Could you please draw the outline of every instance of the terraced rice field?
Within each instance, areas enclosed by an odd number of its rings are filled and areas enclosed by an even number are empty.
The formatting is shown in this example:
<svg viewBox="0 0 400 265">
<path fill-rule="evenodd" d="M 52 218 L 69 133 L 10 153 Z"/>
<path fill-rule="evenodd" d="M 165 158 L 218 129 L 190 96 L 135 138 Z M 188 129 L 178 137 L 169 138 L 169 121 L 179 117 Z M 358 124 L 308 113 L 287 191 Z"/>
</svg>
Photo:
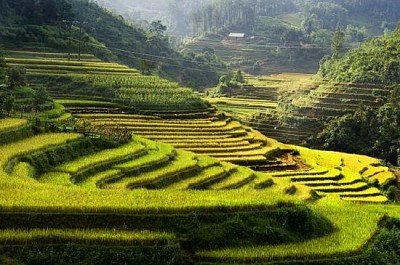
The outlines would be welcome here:
<svg viewBox="0 0 400 265">
<path fill-rule="evenodd" d="M 117 102 L 130 111 L 155 114 L 161 116 L 171 117 L 185 115 L 189 118 L 198 117 L 207 117 L 213 110 L 189 88 L 181 87 L 178 83 L 169 81 L 156 76 L 145 76 L 140 74 L 138 70 L 116 63 L 109 63 L 100 61 L 90 54 L 83 54 L 79 61 L 76 54 L 72 54 L 69 61 L 68 54 L 31 52 L 7 51 L 5 60 L 7 65 L 24 67 L 27 71 L 27 81 L 34 87 L 44 86 L 52 97 L 64 99 L 73 98 L 83 100 L 104 100 Z M 121 106 L 107 106 L 110 112 L 115 113 L 119 111 Z M 105 110 L 106 106 L 96 106 L 95 110 L 101 108 Z M 85 113 L 91 110 L 86 108 Z M 76 106 L 78 112 L 79 106 Z"/>
<path fill-rule="evenodd" d="M 138 71 L 134 69 L 130 69 L 129 67 L 114 63 L 109 63 L 103 62 L 92 55 L 88 54 L 82 54 L 79 62 L 77 58 L 77 54 L 72 54 L 71 60 L 68 60 L 68 54 L 56 53 L 50 53 L 7 51 L 5 60 L 8 66 L 20 66 L 26 68 L 28 75 L 50 75 L 54 76 L 72 74 L 103 74 L 134 75 L 139 75 Z"/>
<path fill-rule="evenodd" d="M 390 89 L 380 86 L 372 86 L 357 84 L 330 84 L 323 81 L 312 80 L 310 75 L 285 73 L 277 75 L 261 76 L 245 75 L 247 83 L 243 88 L 233 90 L 226 98 L 209 100 L 221 109 L 228 112 L 239 119 L 245 124 L 273 138 L 285 143 L 300 144 L 312 135 L 320 131 L 324 127 L 321 122 L 329 118 L 353 112 L 361 106 L 367 106 L 375 108 L 379 107 L 390 92 Z M 260 103 L 264 101 L 264 106 Z"/>
<path fill-rule="evenodd" d="M 275 146 L 299 151 L 297 163 L 302 160 L 304 165 L 295 170 L 256 172 L 248 168 L 224 162 L 218 159 L 174 148 L 170 145 L 145 139 L 135 135 L 130 143 L 111 149 L 105 149 L 99 152 L 84 154 L 85 145 L 72 145 L 86 140 L 83 136 L 76 134 L 47 134 L 30 137 L 1 146 L 0 164 L 2 169 L 0 176 L 0 184 L 8 194 L 0 194 L 2 227 L 0 234 L 0 253 L 11 253 L 22 246 L 28 249 L 33 245 L 41 245 L 47 252 L 49 247 L 71 243 L 82 247 L 100 244 L 106 246 L 129 246 L 143 253 L 145 247 L 154 254 L 163 250 L 178 251 L 176 234 L 169 232 L 159 232 L 163 223 L 168 226 L 175 222 L 184 222 L 186 214 L 205 214 L 207 220 L 214 212 L 219 219 L 226 214 L 254 210 L 258 212 L 274 209 L 279 202 L 288 201 L 300 202 L 312 199 L 312 190 L 332 201 L 337 199 L 371 202 L 385 202 L 386 198 L 375 188 L 369 187 L 362 181 L 362 177 L 373 179 L 381 174 L 387 174 L 387 179 L 379 178 L 382 183 L 393 179 L 388 168 L 376 165 L 377 160 L 367 157 L 330 152 L 322 152 L 293 146 L 289 147 L 269 140 Z M 172 130 L 186 125 L 186 131 L 191 133 L 196 126 L 204 127 L 203 135 L 212 134 L 216 128 L 229 131 L 236 130 L 239 124 L 228 119 L 218 120 L 172 120 L 166 121 L 157 117 L 119 114 L 114 118 L 121 123 L 136 119 L 138 126 L 147 122 L 155 129 L 166 125 Z M 201 250 L 195 253 L 197 262 L 212 262 L 217 264 L 232 261 L 245 261 L 252 258 L 261 261 L 272 259 L 269 255 L 259 255 L 263 248 L 275 252 L 287 245 L 274 246 L 269 245 L 248 249 L 245 253 L 232 249 Z M 26 122 L 17 120 L 1 120 L 0 126 L 4 131 L 17 130 Z M 252 146 L 248 140 L 227 137 L 221 142 L 222 146 L 232 144 L 237 147 Z M 366 238 L 378 220 L 371 218 L 356 245 Z M 80 114 L 97 122 L 103 122 L 109 119 L 109 114 Z M 51 166 L 38 171 L 39 159 L 48 159 Z M 192 148 L 200 148 L 203 140 L 199 134 L 193 139 Z M 315 241 L 323 245 L 330 235 L 304 242 L 308 245 Z M 345 237 L 343 226 L 349 224 L 345 222 L 332 235 Z M 81 153 L 79 157 L 67 156 L 63 159 L 62 152 Z M 316 211 L 323 211 L 322 202 L 314 205 Z M 346 252 L 350 247 L 343 246 L 340 250 Z M 67 144 L 82 151 L 68 149 Z M 252 140 L 262 137 L 254 133 Z M 382 212 L 376 211 L 376 217 L 382 216 Z M 218 149 L 218 141 L 214 140 L 214 146 Z M 115 228 L 110 230 L 110 221 Z M 248 152 L 240 149 L 237 153 Z M 325 214 L 334 220 L 333 215 Z M 301 248 L 302 244 L 294 246 Z"/>
<path fill-rule="evenodd" d="M 7 257 L 14 257 L 28 265 L 32 256 L 38 265 L 47 262 L 77 264 L 84 261 L 81 257 L 96 257 L 101 264 L 184 264 L 188 262 L 198 265 L 223 264 L 264 264 L 271 261 L 317 259 L 335 256 L 350 256 L 360 252 L 378 231 L 380 221 L 387 216 L 400 218 L 397 205 L 377 205 L 388 201 L 375 184 L 385 185 L 396 178 L 388 167 L 380 165 L 378 160 L 369 157 L 332 152 L 326 152 L 282 144 L 221 114 L 207 114 L 193 120 L 193 113 L 164 111 L 173 119 L 164 119 L 158 116 L 125 114 L 118 104 L 109 101 L 59 100 L 54 110 L 40 115 L 58 119 L 72 111 L 78 118 L 96 124 L 125 127 L 134 134 L 130 143 L 113 148 L 95 146 L 95 141 L 76 133 L 54 133 L 35 135 L 25 128 L 29 125 L 25 120 L 0 119 L 0 261 L 14 262 Z M 314 221 L 318 221 L 325 217 L 335 227 L 331 232 L 311 237 L 303 234 L 300 241 L 285 241 L 272 243 L 268 240 L 282 236 L 274 230 L 291 228 L 283 232 L 291 235 L 298 227 L 310 229 Z M 219 241 L 206 241 L 222 231 L 215 227 L 224 222 L 230 235 L 241 233 L 242 238 L 255 225 L 243 223 L 263 217 L 263 227 L 255 232 L 263 239 L 255 244 L 239 238 L 240 245 L 226 244 L 228 234 Z M 255 109 L 262 106 L 263 100 L 255 99 L 250 105 Z M 311 212 L 319 214 L 318 219 L 306 219 Z M 234 104 L 244 104 L 244 99 L 233 99 Z M 43 60 L 55 54 L 41 54 Z M 87 61 L 97 61 L 87 54 Z M 277 219 L 267 219 L 275 215 Z"/>
<path fill-rule="evenodd" d="M 336 160 L 327 167 L 322 166 L 325 162 L 316 161 L 315 155 L 310 151 L 303 149 L 299 158 L 305 160 L 306 169 L 298 171 L 297 161 L 290 158 L 270 157 L 277 148 L 284 150 L 298 150 L 298 148 L 285 146 L 252 130 L 229 118 L 194 119 L 190 120 L 181 119 L 177 120 L 164 119 L 154 116 L 146 116 L 122 114 L 76 114 L 79 119 L 90 121 L 92 124 L 126 128 L 136 135 L 171 144 L 175 147 L 195 152 L 197 154 L 213 156 L 221 161 L 232 162 L 241 165 L 246 165 L 258 170 L 266 171 L 271 178 L 287 177 L 294 183 L 300 183 L 310 187 L 321 195 L 330 194 L 339 194 L 342 198 L 369 201 L 386 201 L 379 189 L 369 186 L 366 181 L 377 179 L 378 183 L 384 184 L 387 180 L 392 180 L 394 176 L 387 167 L 373 166 L 380 162 L 376 160 L 361 163 L 364 167 L 348 170 L 347 166 L 343 164 L 344 158 L 338 154 L 334 156 Z M 109 172 L 101 173 L 94 177 L 102 187 L 116 188 L 127 187 L 136 188 L 140 187 L 155 188 L 166 187 L 176 176 L 169 177 L 169 168 L 161 169 L 160 174 L 152 174 L 133 180 L 128 177 L 124 177 L 120 170 L 115 169 Z M 218 180 L 223 182 L 228 181 L 226 185 L 206 181 L 210 187 L 236 187 L 240 184 L 249 185 L 248 180 L 254 187 L 260 182 L 256 176 L 248 173 L 243 174 L 245 177 L 234 182 L 228 182 L 230 178 L 226 178 L 226 171 L 215 165 L 210 168 L 206 167 L 210 174 L 214 174 Z M 192 163 L 190 167 L 183 166 L 178 170 L 184 175 L 191 174 L 198 175 L 198 169 L 196 161 L 181 163 L 178 156 L 175 166 Z M 187 184 L 174 184 L 170 187 L 198 187 L 198 185 L 187 180 Z M 112 181 L 102 181 L 100 176 L 111 176 Z M 111 183 L 115 180 L 121 180 L 123 184 Z M 307 161 L 302 156 L 302 152 L 306 153 Z M 227 170 L 234 175 L 236 170 Z M 271 170 L 281 170 L 276 173 L 271 173 Z M 202 171 L 198 179 L 202 179 Z"/>
<path fill-rule="evenodd" d="M 218 158 L 223 161 L 227 161 L 241 163 L 252 163 L 266 161 L 266 156 L 276 148 L 274 141 L 268 139 L 255 131 L 243 126 L 238 122 L 234 121 L 230 118 L 217 118 L 184 120 L 162 119 L 154 116 L 150 118 L 141 116 L 125 115 L 119 115 L 115 116 L 111 115 L 77 114 L 76 116 L 80 119 L 89 121 L 93 124 L 100 124 L 114 127 L 119 126 L 129 130 L 135 135 L 139 135 L 151 139 L 165 142 L 177 147 L 200 154 L 209 155 Z"/>
<path fill-rule="evenodd" d="M 307 53 L 307 57 L 309 64 L 305 64 L 299 60 L 293 62 L 288 59 L 282 57 L 277 60 L 270 58 L 275 57 L 276 51 L 276 44 L 271 45 L 268 40 L 230 40 L 221 36 L 221 38 L 216 39 L 203 36 L 193 39 L 189 42 L 185 43 L 185 49 L 198 53 L 201 53 L 205 47 L 213 50 L 220 59 L 233 67 L 236 67 L 246 71 L 254 71 L 255 65 L 258 71 L 267 74 L 273 74 L 291 71 L 304 71 L 304 73 L 312 73 L 318 70 L 317 62 L 321 59 L 318 55 L 315 59 L 315 54 L 304 49 L 303 52 Z M 301 50 L 301 46 L 298 46 L 298 50 Z M 313 61 L 315 63 L 309 63 Z"/>
</svg>

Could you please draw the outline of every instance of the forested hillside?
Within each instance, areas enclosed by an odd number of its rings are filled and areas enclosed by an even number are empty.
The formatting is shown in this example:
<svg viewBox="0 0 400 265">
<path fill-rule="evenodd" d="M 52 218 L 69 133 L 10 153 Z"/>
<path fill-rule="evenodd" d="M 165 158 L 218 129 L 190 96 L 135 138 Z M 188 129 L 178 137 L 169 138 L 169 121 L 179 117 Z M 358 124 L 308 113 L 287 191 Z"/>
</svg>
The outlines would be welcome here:
<svg viewBox="0 0 400 265">
<path fill-rule="evenodd" d="M 331 119 L 324 130 L 314 139 L 310 141 L 311 146 L 333 150 L 337 150 L 360 153 L 382 158 L 391 163 L 396 165 L 400 165 L 400 134 L 398 129 L 400 125 L 400 108 L 399 104 L 400 100 L 399 84 L 400 78 L 400 51 L 399 47 L 400 41 L 400 28 L 397 28 L 393 33 L 377 38 L 371 39 L 359 47 L 347 53 L 341 58 L 332 58 L 324 62 L 321 67 L 319 73 L 324 78 L 331 81 L 363 83 L 365 87 L 374 86 L 371 84 L 381 84 L 386 86 L 391 89 L 391 94 L 388 100 L 382 99 L 378 103 L 382 104 L 381 108 L 374 109 L 360 105 L 360 109 L 353 114 L 348 114 L 344 116 Z"/>
<path fill-rule="evenodd" d="M 317 1 L 311 0 L 255 1 L 233 0 L 219 0 L 206 5 L 190 13 L 187 19 L 187 32 L 196 37 L 184 47 L 196 51 L 200 45 L 208 46 L 215 50 L 218 56 L 234 67 L 238 67 L 253 74 L 258 74 L 301 71 L 307 73 L 312 73 L 317 70 L 319 61 L 326 55 L 332 53 L 331 46 L 334 39 L 334 33 L 339 29 L 343 34 L 343 42 L 342 46 L 344 50 L 357 46 L 370 36 L 379 35 L 394 29 L 400 16 L 399 15 L 400 6 L 398 1 L 347 1 L 333 0 Z M 230 32 L 240 32 L 245 34 L 245 38 L 227 38 Z"/>
<path fill-rule="evenodd" d="M 118 16 L 90 1 L 81 0 L 18 1 L 0 0 L 0 42 L 8 49 L 30 49 L 43 51 L 86 52 L 93 53 L 106 61 L 117 60 L 140 69 L 143 73 L 155 73 L 171 79 L 178 80 L 183 84 L 199 87 L 217 82 L 218 76 L 215 72 L 216 67 L 224 67 L 213 58 L 204 54 L 197 55 L 190 54 L 185 56 L 177 52 L 171 47 L 168 37 L 164 33 L 166 28 L 159 20 L 149 24 L 148 28 L 141 28 L 126 21 L 122 16 Z M 214 63 L 214 67 L 209 66 Z"/>
<path fill-rule="evenodd" d="M 326 34 L 325 30 L 335 31 L 338 26 L 345 28 L 350 24 L 349 31 L 352 31 L 353 37 L 357 38 L 357 34 L 362 33 L 378 34 L 386 29 L 393 29 L 399 16 L 399 2 L 394 0 L 357 0 L 353 1 L 347 0 L 284 0 L 280 1 L 272 0 L 210 0 L 192 1 L 170 0 L 166 1 L 152 0 L 146 2 L 121 0 L 114 1 L 106 0 L 98 0 L 101 5 L 115 8 L 116 11 L 135 20 L 156 17 L 163 17 L 172 24 L 171 32 L 180 36 L 184 36 L 201 32 L 237 28 L 252 35 L 266 17 L 275 17 L 283 26 L 289 24 L 303 30 L 308 34 L 313 33 L 319 38 Z M 147 13 L 151 7 L 153 15 Z"/>
<path fill-rule="evenodd" d="M 391 34 L 387 34 L 383 37 L 375 38 L 369 40 L 358 48 L 353 50 L 346 54 L 341 58 L 331 58 L 322 63 L 319 74 L 324 78 L 341 82 L 348 82 L 369 83 L 390 85 L 399 83 L 400 79 L 400 60 L 399 56 L 400 52 L 400 28 L 398 28 Z"/>
</svg>

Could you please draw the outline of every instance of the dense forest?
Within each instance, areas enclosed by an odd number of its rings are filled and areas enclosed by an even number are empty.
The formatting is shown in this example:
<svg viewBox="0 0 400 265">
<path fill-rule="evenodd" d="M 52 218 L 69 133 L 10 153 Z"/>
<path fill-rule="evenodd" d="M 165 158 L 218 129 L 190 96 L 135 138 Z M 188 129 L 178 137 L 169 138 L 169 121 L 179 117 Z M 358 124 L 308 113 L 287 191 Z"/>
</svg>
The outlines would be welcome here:
<svg viewBox="0 0 400 265">
<path fill-rule="evenodd" d="M 95 2 L 84 0 L 13 1 L 9 0 L 0 0 L 0 42 L 8 49 L 28 49 L 45 50 L 53 49 L 58 51 L 87 52 L 93 53 L 107 61 L 116 59 L 126 64 L 139 68 L 146 73 L 153 73 L 179 81 L 183 84 L 195 87 L 199 87 L 218 82 L 218 74 L 214 71 L 225 66 L 208 54 L 182 54 L 175 51 L 165 33 L 166 27 L 159 21 L 154 21 L 145 28 L 140 27 L 109 11 L 99 6 Z"/>
<path fill-rule="evenodd" d="M 369 39 L 366 43 L 344 55 L 342 58 L 327 58 L 322 64 L 319 73 L 323 78 L 343 82 L 350 82 L 382 84 L 390 85 L 400 83 L 400 60 L 399 56 L 400 52 L 400 30 L 396 29 L 392 34 L 388 34 L 382 37 Z"/>
<path fill-rule="evenodd" d="M 348 114 L 344 116 L 334 118 L 328 122 L 327 126 L 318 136 L 311 140 L 309 144 L 314 147 L 343 151 L 353 153 L 360 153 L 381 158 L 395 165 L 400 165 L 400 133 L 398 129 L 400 125 L 400 89 L 399 85 L 400 79 L 400 26 L 393 33 L 380 37 L 371 39 L 358 48 L 351 51 L 346 54 L 341 58 L 332 58 L 323 63 L 320 69 L 319 74 L 324 78 L 328 80 L 376 84 L 383 84 L 389 87 L 392 91 L 389 100 L 382 105 L 379 109 L 374 109 L 362 107 L 353 114 Z"/>
</svg>

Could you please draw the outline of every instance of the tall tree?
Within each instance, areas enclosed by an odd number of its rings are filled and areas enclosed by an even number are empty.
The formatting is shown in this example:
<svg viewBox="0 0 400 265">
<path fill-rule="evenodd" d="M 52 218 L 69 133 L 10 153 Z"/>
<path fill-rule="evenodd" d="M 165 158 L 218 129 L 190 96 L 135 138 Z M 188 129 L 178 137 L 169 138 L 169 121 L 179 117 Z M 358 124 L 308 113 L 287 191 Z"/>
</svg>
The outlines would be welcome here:
<svg viewBox="0 0 400 265">
<path fill-rule="evenodd" d="M 4 57 L 3 51 L 1 45 L 0 47 L 0 84 L 5 82 L 6 76 L 6 63 Z"/>
<path fill-rule="evenodd" d="M 18 87 L 20 87 L 26 85 L 26 69 L 22 67 L 18 66 L 15 66 L 8 68 L 7 75 L 8 73 L 8 86 L 12 89 Z"/>
<path fill-rule="evenodd" d="M 342 49 L 343 49 L 345 40 L 345 36 L 344 32 L 339 29 L 340 30 L 335 31 L 334 35 L 333 33 L 331 48 L 332 52 L 332 57 L 335 59 L 339 57 L 339 54 Z"/>
</svg>

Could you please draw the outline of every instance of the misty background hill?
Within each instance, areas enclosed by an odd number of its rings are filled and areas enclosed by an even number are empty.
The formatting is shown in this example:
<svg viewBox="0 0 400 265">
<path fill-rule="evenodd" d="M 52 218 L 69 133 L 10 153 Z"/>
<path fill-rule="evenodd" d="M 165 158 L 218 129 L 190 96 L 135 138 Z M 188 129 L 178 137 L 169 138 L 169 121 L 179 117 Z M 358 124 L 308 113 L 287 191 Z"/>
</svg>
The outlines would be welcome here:
<svg viewBox="0 0 400 265">
<path fill-rule="evenodd" d="M 367 36 L 374 35 L 380 35 L 386 30 L 394 30 L 400 17 L 400 7 L 399 1 L 393 0 L 267 0 L 201 0 L 197 1 L 183 0 L 150 0 L 146 1 L 132 0 L 95 0 L 101 5 L 134 21 L 147 21 L 160 20 L 169 27 L 169 31 L 177 36 L 195 35 L 207 31 L 215 31 L 234 28 L 248 32 L 258 30 L 254 26 L 266 17 L 277 18 L 285 23 L 300 29 L 312 30 L 312 28 L 334 30 L 339 27 L 345 28 L 349 25 L 360 28 L 365 27 Z M 232 15 L 238 14 L 239 19 L 225 19 L 227 14 Z M 196 23 L 201 24 L 201 30 L 194 31 L 193 27 Z M 204 21 L 211 19 L 219 22 L 211 23 Z"/>
<path fill-rule="evenodd" d="M 340 31 L 344 33 L 343 52 L 358 46 L 370 37 L 386 34 L 394 30 L 400 18 L 400 2 L 395 0 L 217 0 L 190 1 L 186 0 L 150 0 L 145 2 L 122 0 L 113 1 L 109 0 L 98 0 L 99 4 L 112 9 L 117 13 L 146 28 L 153 21 L 159 21 L 167 27 L 166 32 L 174 41 L 174 45 L 186 53 L 197 53 L 205 50 L 221 59 L 232 69 L 238 69 L 255 74 L 263 74 L 284 72 L 301 71 L 307 73 L 314 73 L 318 70 L 320 61 L 323 57 L 331 54 L 331 44 L 335 32 Z M 241 39 L 228 37 L 231 32 L 244 33 L 245 37 Z"/>
</svg>

